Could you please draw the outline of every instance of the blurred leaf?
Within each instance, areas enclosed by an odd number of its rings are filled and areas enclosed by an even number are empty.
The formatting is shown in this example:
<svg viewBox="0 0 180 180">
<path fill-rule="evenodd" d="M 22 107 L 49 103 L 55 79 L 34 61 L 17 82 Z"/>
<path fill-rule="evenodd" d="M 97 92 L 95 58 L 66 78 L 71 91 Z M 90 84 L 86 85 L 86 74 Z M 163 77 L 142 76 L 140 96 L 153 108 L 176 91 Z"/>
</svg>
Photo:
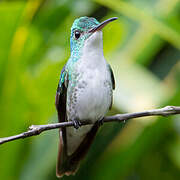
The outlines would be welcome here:
<svg viewBox="0 0 180 180">
<path fill-rule="evenodd" d="M 29 180 L 33 179 L 44 180 L 50 173 L 53 169 L 55 176 L 55 168 L 51 168 L 54 167 L 55 167 L 56 162 L 56 158 L 58 151 L 58 132 L 56 131 L 49 131 L 49 132 L 38 138 L 32 143 L 31 144 L 31 149 L 30 154 L 26 162 L 26 164 L 23 168 L 21 172 L 20 179 L 25 180 Z"/>
<path fill-rule="evenodd" d="M 155 146 L 157 146 L 160 141 L 166 141 L 166 136 L 169 131 L 171 131 L 172 127 L 172 125 L 171 127 L 172 121 L 169 120 L 174 118 L 173 117 L 173 116 L 165 119 L 164 117 L 158 118 L 156 122 L 155 122 L 151 125 L 145 128 L 144 129 L 141 134 L 137 137 L 135 141 L 132 143 L 127 144 L 127 146 L 122 146 L 121 143 L 114 143 L 119 141 L 126 140 L 121 138 L 120 138 L 115 141 L 108 149 L 108 151 L 106 151 L 98 162 L 94 167 L 94 172 L 92 176 L 92 179 L 99 179 L 97 180 L 104 179 L 123 179 L 127 176 L 129 171 L 134 167 L 135 167 L 138 162 L 142 158 L 150 151 L 152 151 Z M 176 100 L 180 100 L 180 90 L 169 102 L 169 104 L 175 104 Z M 175 177 L 171 176 L 176 179 L 177 179 L 179 174 L 178 173 L 178 171 L 176 171 L 177 174 L 174 174 Z M 166 174 L 163 174 L 163 176 L 166 180 Z M 109 167 L 114 167 L 112 168 L 109 171 Z M 100 169 L 97 167 L 101 167 Z"/>
<path fill-rule="evenodd" d="M 151 14 L 146 11 L 146 12 L 143 10 L 129 3 L 123 1 L 119 1 L 115 0 L 114 1 L 106 0 L 104 1 L 100 0 L 96 0 L 96 2 L 103 4 L 115 10 L 124 15 L 128 16 L 128 17 L 139 21 L 145 25 L 149 27 L 149 29 L 153 30 L 164 39 L 168 41 L 174 45 L 175 47 L 180 48 L 180 44 L 178 40 L 177 42 L 177 39 L 180 39 L 180 33 L 175 30 L 167 25 L 163 22 L 159 20 L 155 17 L 152 17 Z M 177 3 L 177 4 L 179 3 L 175 0 Z M 168 4 L 165 5 L 168 6 Z M 169 2 L 171 2 L 170 0 Z M 172 8 L 174 8 L 173 6 Z"/>
</svg>

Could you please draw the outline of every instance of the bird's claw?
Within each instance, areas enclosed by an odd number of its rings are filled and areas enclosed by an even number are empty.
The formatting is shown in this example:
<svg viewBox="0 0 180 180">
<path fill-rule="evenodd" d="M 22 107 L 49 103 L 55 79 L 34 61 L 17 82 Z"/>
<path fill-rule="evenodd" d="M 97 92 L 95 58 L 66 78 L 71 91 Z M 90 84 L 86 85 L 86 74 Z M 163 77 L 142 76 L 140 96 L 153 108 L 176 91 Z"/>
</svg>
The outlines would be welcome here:
<svg viewBox="0 0 180 180">
<path fill-rule="evenodd" d="M 104 123 L 104 118 L 103 118 L 99 120 L 98 121 L 99 126 L 102 126 Z"/>
<path fill-rule="evenodd" d="M 81 126 L 81 122 L 77 120 L 73 120 L 73 125 L 75 129 L 77 129 Z"/>
</svg>

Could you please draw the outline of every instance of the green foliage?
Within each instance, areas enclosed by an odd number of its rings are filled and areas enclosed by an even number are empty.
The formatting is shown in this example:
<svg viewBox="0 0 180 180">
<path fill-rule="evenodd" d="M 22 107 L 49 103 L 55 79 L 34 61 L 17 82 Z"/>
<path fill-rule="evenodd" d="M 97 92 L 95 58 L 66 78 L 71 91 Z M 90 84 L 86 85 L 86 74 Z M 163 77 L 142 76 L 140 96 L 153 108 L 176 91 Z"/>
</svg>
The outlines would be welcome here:
<svg viewBox="0 0 180 180">
<path fill-rule="evenodd" d="M 110 114 L 139 111 L 169 105 L 180 105 L 180 47 L 179 0 L 159 1 L 128 0 L 89 0 L 65 1 L 54 0 L 4 1 L 0 2 L 0 89 L 0 107 L 1 111 L 0 130 L 0 137 L 10 136 L 25 131 L 30 124 L 43 124 L 57 122 L 57 118 L 54 104 L 56 89 L 61 69 L 68 58 L 70 54 L 69 40 L 70 34 L 70 28 L 75 18 L 82 16 L 92 16 L 101 21 L 116 15 L 119 19 L 104 29 L 104 53 L 114 72 L 116 81 L 116 89 L 114 93 L 114 105 Z M 180 116 L 174 116 L 165 118 L 142 118 L 138 120 L 132 120 L 124 124 L 111 123 L 102 127 L 87 157 L 82 164 L 76 176 L 64 177 L 64 179 L 158 179 L 179 179 L 180 175 Z M 0 179 L 11 180 L 19 179 L 24 180 L 36 179 L 40 180 L 56 179 L 55 171 L 58 143 L 58 130 L 53 130 L 39 136 L 12 142 L 0 146 Z"/>
</svg>

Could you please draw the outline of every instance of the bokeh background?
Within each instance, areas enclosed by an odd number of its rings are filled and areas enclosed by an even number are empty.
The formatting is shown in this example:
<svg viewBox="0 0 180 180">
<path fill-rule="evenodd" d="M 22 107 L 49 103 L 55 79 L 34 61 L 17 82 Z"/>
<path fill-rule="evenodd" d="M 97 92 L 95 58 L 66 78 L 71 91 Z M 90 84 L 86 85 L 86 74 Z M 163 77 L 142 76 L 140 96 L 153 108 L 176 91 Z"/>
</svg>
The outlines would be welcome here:
<svg viewBox="0 0 180 180">
<path fill-rule="evenodd" d="M 44 0 L 12 1 L 0 0 L 0 137 L 10 136 L 27 130 L 28 126 L 32 124 L 43 124 L 57 122 L 57 117 L 54 104 L 56 89 L 61 70 L 70 55 L 69 39 L 71 26 L 75 18 L 82 16 L 92 16 L 101 21 L 114 16 L 119 18 L 104 29 L 104 54 L 107 60 L 111 65 L 115 75 L 116 83 L 116 89 L 114 93 L 114 102 L 111 114 L 140 111 L 170 105 L 180 105 L 180 5 L 179 0 L 96 0 Z M 83 162 L 76 176 L 67 177 L 63 179 L 111 180 L 124 179 L 130 180 L 161 179 L 168 180 L 180 179 L 180 115 L 168 117 L 151 117 L 136 119 L 123 123 L 108 123 L 101 128 L 87 157 Z M 58 130 L 51 130 L 38 136 L 7 143 L 0 146 L 0 180 L 56 180 L 55 171 L 58 143 Z"/>
</svg>

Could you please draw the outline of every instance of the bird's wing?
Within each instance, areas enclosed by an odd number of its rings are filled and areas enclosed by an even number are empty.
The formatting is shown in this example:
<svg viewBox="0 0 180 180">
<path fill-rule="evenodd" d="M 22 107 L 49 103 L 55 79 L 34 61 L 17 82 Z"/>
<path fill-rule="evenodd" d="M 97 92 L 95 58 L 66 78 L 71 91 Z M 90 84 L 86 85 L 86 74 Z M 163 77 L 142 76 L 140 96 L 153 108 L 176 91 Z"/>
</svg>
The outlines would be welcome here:
<svg viewBox="0 0 180 180">
<path fill-rule="evenodd" d="M 108 63 L 108 69 L 109 67 L 111 77 L 112 87 L 113 91 L 115 88 L 115 80 L 113 72 L 111 67 Z"/>
<path fill-rule="evenodd" d="M 68 82 L 67 72 L 65 70 L 65 66 L 64 66 L 61 72 L 60 81 L 59 81 L 56 94 L 55 103 L 58 114 L 58 118 L 59 122 L 63 122 L 66 121 L 66 96 L 67 92 Z"/>
<path fill-rule="evenodd" d="M 111 67 L 108 63 L 108 67 L 110 72 L 111 79 L 112 87 L 113 91 L 115 88 L 115 80 L 113 72 Z M 113 101 L 113 94 L 111 98 L 111 103 L 109 109 L 113 108 L 112 107 Z"/>
</svg>

